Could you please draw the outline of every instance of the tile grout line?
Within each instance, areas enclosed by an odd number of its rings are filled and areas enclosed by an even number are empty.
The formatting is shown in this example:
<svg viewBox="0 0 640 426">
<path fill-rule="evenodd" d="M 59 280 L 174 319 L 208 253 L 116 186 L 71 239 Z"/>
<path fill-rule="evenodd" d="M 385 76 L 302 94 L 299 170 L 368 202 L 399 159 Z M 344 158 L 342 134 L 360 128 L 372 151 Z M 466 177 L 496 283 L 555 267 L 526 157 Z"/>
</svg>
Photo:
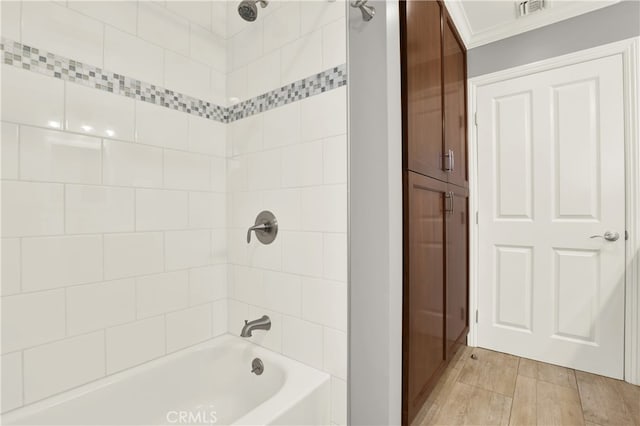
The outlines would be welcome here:
<svg viewBox="0 0 640 426">
<path fill-rule="evenodd" d="M 23 292 L 23 283 L 22 285 L 23 277 L 23 237 L 18 237 L 18 242 L 19 248 L 18 246 L 19 258 L 18 264 L 19 268 L 19 283 L 18 281 L 19 292 L 16 294 L 22 294 Z M 2 297 L 6 297 L 8 295 L 2 294 Z"/>
<path fill-rule="evenodd" d="M 163 325 L 164 331 L 163 329 L 164 339 L 164 355 L 168 354 L 168 339 L 167 320 L 167 314 L 165 313 L 162 315 L 163 319 Z"/>
<path fill-rule="evenodd" d="M 6 120 L 2 118 L 1 123 L 13 124 L 22 128 L 27 127 L 32 129 L 45 130 L 72 135 L 82 136 L 86 138 L 101 140 L 108 142 L 113 142 L 138 146 L 154 149 L 164 149 L 171 152 L 192 154 L 205 156 L 211 159 L 221 159 L 225 160 L 230 158 L 223 155 L 209 153 L 202 151 L 188 150 L 162 146 L 137 141 L 135 135 L 133 139 L 121 139 L 105 137 L 100 135 L 75 131 L 71 129 L 66 130 L 59 128 L 48 127 L 41 124 L 35 124 L 22 121 Z M 304 141 L 295 143 L 287 146 L 293 146 L 301 144 L 305 144 L 320 141 L 318 140 Z M 271 149 L 252 152 L 258 154 L 264 151 L 276 150 L 280 148 L 269 148 Z M 28 181 L 28 179 L 2 179 L 5 180 L 23 180 Z M 43 181 L 50 182 L 60 183 L 60 181 Z M 238 156 L 250 154 L 248 153 L 238 154 Z M 142 187 L 145 188 L 155 188 L 153 187 Z M 339 134 L 338 137 L 344 134 Z M 88 185 L 89 183 L 84 183 Z"/>
<path fill-rule="evenodd" d="M 152 315 L 140 317 L 136 316 L 134 319 L 110 325 L 103 326 L 99 328 L 92 329 L 78 333 L 68 334 L 65 329 L 65 336 L 27 346 L 4 353 L 2 356 L 5 356 L 9 354 L 29 351 L 38 348 L 67 341 L 76 338 L 84 337 L 111 329 L 127 326 L 140 322 L 166 316 L 166 315 L 180 312 L 194 308 L 204 306 L 213 302 L 202 302 L 191 306 L 187 305 L 187 306 L 169 310 Z M 223 300 L 223 298 L 214 300 L 215 301 Z"/>
<path fill-rule="evenodd" d="M 22 28 L 23 10 L 24 9 L 23 4 L 25 2 L 21 1 L 20 0 L 19 7 L 19 17 L 20 21 L 19 30 L 19 35 L 20 41 L 21 43 L 23 38 L 22 36 L 22 32 L 23 32 Z"/>
<path fill-rule="evenodd" d="M 576 391 L 578 395 L 578 399 L 580 404 L 581 415 L 582 413 L 583 424 L 586 424 L 585 413 L 583 402 L 582 392 L 580 391 L 580 387 L 578 383 L 578 378 L 576 374 L 575 374 L 575 370 L 571 370 L 574 372 L 574 374 L 576 385 Z"/>
<path fill-rule="evenodd" d="M 507 420 L 507 424 L 511 424 L 511 419 L 513 414 L 513 410 L 517 385 L 519 372 L 519 368 L 521 360 L 521 357 L 518 357 L 518 361 L 516 369 L 515 380 L 513 391 L 511 398 L 511 404 L 509 414 L 509 416 Z"/>
<path fill-rule="evenodd" d="M 105 28 L 105 52 L 106 50 L 106 29 L 110 28 L 117 31 L 140 40 L 154 48 L 160 49 L 163 51 L 168 51 L 174 54 L 179 55 L 191 61 L 215 71 L 222 73 L 225 73 L 223 71 L 218 69 L 197 57 L 192 57 L 191 52 L 187 55 L 183 52 L 170 48 L 168 48 L 156 42 L 140 36 L 137 29 L 137 15 L 136 17 L 136 28 L 134 32 L 130 32 L 129 30 L 122 27 L 116 26 L 106 22 L 98 21 L 104 24 Z M 212 35 L 219 37 L 226 41 L 223 37 L 196 23 L 191 22 L 189 23 L 197 26 L 197 27 L 206 31 Z M 81 11 L 76 9 L 72 10 L 77 13 L 93 20 L 97 20 L 98 19 Z M 176 16 L 186 19 L 188 19 L 178 14 Z"/>
<path fill-rule="evenodd" d="M 157 272 L 140 275 L 129 275 L 116 278 L 108 278 L 110 279 L 103 278 L 97 281 L 92 281 L 67 285 L 63 286 L 47 288 L 23 292 L 4 295 L 3 298 L 9 298 L 17 296 L 30 295 L 41 293 L 52 292 L 66 289 L 70 289 L 84 286 L 88 286 L 119 281 L 122 280 L 136 279 L 173 273 L 188 272 L 193 269 L 197 269 L 220 266 L 225 266 L 225 263 L 217 263 L 215 264 L 209 264 L 189 266 L 189 267 L 178 269 L 174 269 L 164 272 Z M 101 235 L 91 235 L 94 236 L 103 236 Z"/>
<path fill-rule="evenodd" d="M 21 180 L 22 176 L 21 175 L 22 171 L 21 170 L 21 157 L 22 140 L 23 132 L 22 125 L 16 123 L 17 137 L 17 180 Z M 3 182 L 6 179 L 2 178 Z"/>
<path fill-rule="evenodd" d="M 21 378 L 22 388 L 21 396 L 22 398 L 20 407 L 25 405 L 26 398 L 25 383 L 25 373 L 24 375 L 25 367 L 25 357 L 24 350 L 20 350 L 21 360 Z"/>
<path fill-rule="evenodd" d="M 69 306 L 68 301 L 68 295 L 67 288 L 63 288 L 64 308 L 64 328 L 65 330 L 63 339 L 73 338 L 72 337 L 69 332 L 68 310 Z"/>
<path fill-rule="evenodd" d="M 106 41 L 106 27 L 107 27 L 106 23 L 102 22 L 102 68 L 105 68 L 105 59 Z"/>
<path fill-rule="evenodd" d="M 103 338 L 104 364 L 104 372 L 103 377 L 107 377 L 107 337 L 106 328 L 102 330 L 103 334 Z"/>
</svg>

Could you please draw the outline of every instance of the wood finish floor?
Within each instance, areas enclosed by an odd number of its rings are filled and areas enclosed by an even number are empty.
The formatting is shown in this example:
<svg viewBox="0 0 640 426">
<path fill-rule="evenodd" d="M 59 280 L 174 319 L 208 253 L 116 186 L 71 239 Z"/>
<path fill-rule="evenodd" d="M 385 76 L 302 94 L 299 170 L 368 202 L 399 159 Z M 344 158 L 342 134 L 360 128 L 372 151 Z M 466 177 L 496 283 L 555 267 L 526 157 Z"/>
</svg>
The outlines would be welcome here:
<svg viewBox="0 0 640 426">
<path fill-rule="evenodd" d="M 478 348 L 462 347 L 458 352 L 412 424 L 417 426 L 432 425 L 565 425 L 605 426 L 640 425 L 640 387 L 617 380 Z M 475 354 L 478 359 L 472 359 L 470 354 Z"/>
</svg>

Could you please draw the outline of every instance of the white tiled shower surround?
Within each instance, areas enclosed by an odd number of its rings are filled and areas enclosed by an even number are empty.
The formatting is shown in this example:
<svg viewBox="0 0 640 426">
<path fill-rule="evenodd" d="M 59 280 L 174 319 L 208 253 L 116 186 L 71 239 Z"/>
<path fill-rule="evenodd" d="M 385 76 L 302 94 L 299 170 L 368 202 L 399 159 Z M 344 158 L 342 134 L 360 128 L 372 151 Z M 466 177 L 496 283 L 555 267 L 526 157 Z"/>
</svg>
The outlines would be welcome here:
<svg viewBox="0 0 640 426">
<path fill-rule="evenodd" d="M 269 333 L 255 332 L 254 342 L 332 374 L 332 421 L 346 424 L 347 210 L 346 173 L 346 90 L 342 87 L 226 124 L 9 66 L 2 65 L 2 408 L 3 412 L 167 354 L 224 332 L 239 333 L 243 320 L 269 314 L 274 325 Z M 342 1 L 272 2 L 251 25 L 237 17 L 237 2 L 2 2 L 2 37 L 226 107 L 346 62 L 345 5 Z M 246 229 L 261 209 L 273 210 L 281 226 L 273 245 L 246 244 Z"/>
</svg>

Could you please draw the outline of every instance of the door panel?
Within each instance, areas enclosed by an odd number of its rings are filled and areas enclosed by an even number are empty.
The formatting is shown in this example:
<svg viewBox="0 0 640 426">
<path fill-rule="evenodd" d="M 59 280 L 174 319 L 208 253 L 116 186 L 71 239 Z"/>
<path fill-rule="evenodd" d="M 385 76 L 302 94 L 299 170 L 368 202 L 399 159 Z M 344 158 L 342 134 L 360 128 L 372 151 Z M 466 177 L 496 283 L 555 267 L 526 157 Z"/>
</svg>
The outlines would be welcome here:
<svg viewBox="0 0 640 426">
<path fill-rule="evenodd" d="M 409 278 L 404 294 L 405 324 L 405 353 L 405 374 L 408 416 L 410 422 L 421 407 L 437 378 L 436 373 L 444 366 L 444 299 L 445 277 L 445 218 L 443 210 L 445 183 L 407 171 L 408 177 L 407 197 L 409 216 L 405 235 L 408 239 L 409 252 L 405 254 L 408 262 Z"/>
<path fill-rule="evenodd" d="M 406 103 L 405 113 L 406 125 L 406 164 L 408 169 L 421 174 L 446 181 L 447 175 L 442 168 L 443 141 L 442 120 L 442 77 L 441 26 L 441 6 L 439 2 L 431 1 L 409 1 L 402 4 L 406 9 L 405 34 L 404 76 Z"/>
<path fill-rule="evenodd" d="M 496 245 L 494 255 L 496 276 L 494 306 L 495 325 L 503 327 L 531 331 L 531 316 L 533 273 L 532 269 L 533 255 L 533 247 Z"/>
<path fill-rule="evenodd" d="M 601 261 L 600 256 L 600 250 L 572 250 L 555 248 L 552 268 L 554 297 L 553 313 L 554 313 L 553 337 L 569 341 L 578 340 L 595 344 L 595 325 L 597 321 L 596 314 L 601 303 L 598 294 L 600 283 L 599 265 Z"/>
<path fill-rule="evenodd" d="M 447 15 L 444 21 L 443 38 L 443 55 L 444 109 L 444 128 L 445 154 L 451 150 L 453 157 L 453 164 L 445 162 L 445 167 L 451 166 L 452 170 L 448 174 L 448 182 L 461 186 L 467 186 L 467 178 L 466 105 L 466 74 L 465 51 L 463 46 L 456 36 L 453 24 Z"/>
<path fill-rule="evenodd" d="M 455 343 L 463 343 L 462 339 L 468 331 L 468 257 L 468 194 L 466 189 L 449 185 L 449 193 L 451 197 L 451 211 L 447 212 L 446 235 L 447 250 L 446 255 L 447 268 L 446 287 L 446 323 L 447 357 L 451 358 L 455 349 Z"/>
<path fill-rule="evenodd" d="M 511 220 L 515 219 L 528 220 L 533 219 L 532 211 L 533 201 L 532 161 L 531 142 L 532 136 L 531 119 L 531 91 L 524 92 L 494 99 L 496 133 L 495 138 L 495 160 L 496 173 L 495 178 L 496 198 L 496 218 Z"/>
<path fill-rule="evenodd" d="M 624 141 L 622 63 L 619 55 L 481 86 L 477 91 L 478 135 L 479 236 L 479 308 L 478 341 L 480 346 L 616 378 L 623 376 L 625 223 Z M 601 238 L 606 231 L 617 232 L 621 236 L 614 242 Z"/>
<path fill-rule="evenodd" d="M 596 109 L 600 104 L 597 91 L 597 80 L 593 78 L 585 81 L 573 82 L 552 87 L 552 111 L 551 137 L 554 172 L 553 189 L 554 219 L 578 219 L 597 220 L 599 216 L 600 198 L 598 180 L 600 149 Z"/>
</svg>

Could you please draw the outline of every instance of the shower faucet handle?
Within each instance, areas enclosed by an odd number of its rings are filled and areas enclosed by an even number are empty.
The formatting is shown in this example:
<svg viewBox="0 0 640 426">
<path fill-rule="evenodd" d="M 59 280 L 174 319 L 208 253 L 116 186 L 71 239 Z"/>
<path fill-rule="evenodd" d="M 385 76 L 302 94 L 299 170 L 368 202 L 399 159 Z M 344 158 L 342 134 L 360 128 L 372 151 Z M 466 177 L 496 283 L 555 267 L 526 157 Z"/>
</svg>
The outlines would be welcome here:
<svg viewBox="0 0 640 426">
<path fill-rule="evenodd" d="M 256 218 L 254 226 L 251 226 L 247 231 L 247 243 L 251 243 L 251 233 L 255 232 L 257 237 L 260 242 L 266 245 L 272 243 L 276 238 L 278 230 L 278 223 L 274 215 L 269 211 L 261 211 Z"/>
<path fill-rule="evenodd" d="M 251 232 L 254 231 L 263 230 L 268 231 L 270 227 L 270 225 L 266 224 L 258 224 L 260 225 L 255 225 L 249 228 L 247 232 L 247 243 L 250 243 L 251 239 Z"/>
</svg>

